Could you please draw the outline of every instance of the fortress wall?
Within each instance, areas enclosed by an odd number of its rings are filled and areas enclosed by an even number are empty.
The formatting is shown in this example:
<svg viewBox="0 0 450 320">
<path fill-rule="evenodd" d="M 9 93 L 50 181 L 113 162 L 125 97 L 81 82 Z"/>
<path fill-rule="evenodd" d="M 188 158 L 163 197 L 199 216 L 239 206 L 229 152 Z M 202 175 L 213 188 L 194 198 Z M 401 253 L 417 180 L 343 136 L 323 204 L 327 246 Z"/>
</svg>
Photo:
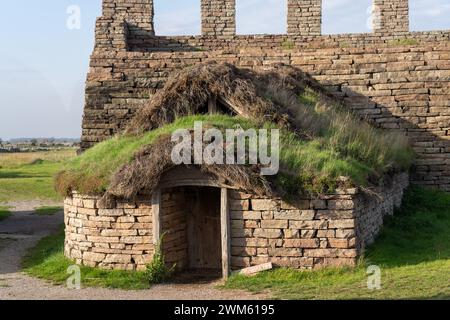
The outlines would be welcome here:
<svg viewBox="0 0 450 320">
<path fill-rule="evenodd" d="M 154 13 L 153 0 L 103 0 L 103 16 L 97 20 L 96 35 L 96 44 L 86 85 L 86 99 L 83 123 L 82 146 L 83 150 L 120 132 L 135 112 L 163 86 L 170 74 L 187 66 L 213 60 L 250 68 L 265 68 L 278 63 L 288 64 L 308 73 L 338 97 L 343 99 L 354 111 L 381 128 L 401 130 L 407 133 L 418 155 L 412 181 L 450 191 L 450 31 L 409 32 L 408 0 L 373 0 L 374 33 L 361 34 L 320 35 L 322 0 L 288 0 L 288 33 L 284 35 L 235 35 L 235 0 L 201 0 L 202 22 L 202 36 L 158 37 L 154 35 L 153 20 Z"/>
<path fill-rule="evenodd" d="M 322 16 L 322 0 L 288 0 L 288 10 L 287 23 L 288 27 L 287 33 L 295 35 L 313 35 L 313 36 L 321 34 Z"/>
<path fill-rule="evenodd" d="M 258 48 L 266 50 L 283 49 L 292 49 L 294 48 L 298 50 L 319 48 L 329 48 L 344 47 L 342 48 L 369 46 L 393 46 L 399 43 L 404 43 L 417 44 L 425 42 L 439 42 L 443 41 L 448 42 L 450 39 L 450 31 L 427 31 L 429 32 L 387 33 L 339 34 L 337 35 L 319 35 L 315 36 L 301 35 L 238 35 L 230 37 L 219 38 L 208 36 L 158 36 L 128 39 L 126 44 L 129 51 L 141 52 L 176 51 L 182 51 L 187 52 L 191 51 L 232 50 L 247 48 Z"/>
<path fill-rule="evenodd" d="M 374 31 L 378 33 L 383 33 L 390 32 L 393 30 L 398 33 L 405 32 L 405 33 L 409 31 L 409 0 L 373 0 L 374 27 Z"/>
<path fill-rule="evenodd" d="M 232 63 L 239 66 L 258 69 L 281 63 L 292 65 L 302 71 L 307 72 L 345 102 L 356 112 L 381 128 L 401 130 L 407 133 L 418 155 L 414 172 L 412 176 L 413 181 L 420 184 L 434 186 L 450 192 L 450 41 L 436 43 L 424 43 L 419 45 L 401 46 L 396 45 L 380 47 L 373 46 L 350 48 L 324 48 L 282 49 L 270 50 L 258 48 L 213 51 L 181 52 L 120 52 L 98 51 L 92 55 L 86 90 L 86 101 L 83 126 L 82 148 L 86 149 L 122 130 L 137 109 L 141 107 L 162 87 L 170 74 L 185 67 L 212 60 Z"/>
<path fill-rule="evenodd" d="M 202 34 L 207 36 L 222 37 L 226 37 L 233 36 L 236 32 L 235 2 L 237 0 L 201 0 L 201 14 Z"/>
</svg>

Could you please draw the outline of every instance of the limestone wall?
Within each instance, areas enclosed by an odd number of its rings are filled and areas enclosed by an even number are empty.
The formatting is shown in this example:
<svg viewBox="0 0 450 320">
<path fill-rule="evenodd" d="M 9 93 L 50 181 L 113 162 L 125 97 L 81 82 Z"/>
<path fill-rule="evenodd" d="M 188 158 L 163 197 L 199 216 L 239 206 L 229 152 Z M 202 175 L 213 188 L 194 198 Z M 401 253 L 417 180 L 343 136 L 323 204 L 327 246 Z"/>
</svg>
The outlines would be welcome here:
<svg viewBox="0 0 450 320">
<path fill-rule="evenodd" d="M 450 31 L 409 32 L 408 0 L 374 0 L 375 29 L 373 33 L 320 36 L 322 2 L 318 0 L 288 0 L 288 31 L 286 35 L 257 35 L 235 36 L 235 0 L 201 0 L 203 34 L 199 36 L 167 37 L 154 36 L 153 20 L 154 12 L 152 0 L 103 0 L 103 16 L 98 19 L 96 29 L 96 45 L 91 60 L 87 83 L 81 147 L 83 150 L 120 132 L 138 109 L 142 107 L 164 84 L 170 74 L 185 67 L 212 60 L 232 63 L 242 67 L 265 68 L 278 63 L 288 64 L 310 74 L 339 98 L 343 99 L 352 109 L 381 128 L 400 130 L 407 133 L 418 156 L 412 178 L 413 182 L 450 191 L 450 58 Z"/>
<path fill-rule="evenodd" d="M 388 33 L 394 30 L 398 33 L 405 32 L 405 33 L 409 31 L 409 0 L 373 0 L 374 12 L 374 31 L 380 33 Z"/>
<path fill-rule="evenodd" d="M 297 268 L 314 268 L 326 266 L 354 265 L 365 246 L 372 243 L 379 231 L 385 216 L 393 213 L 394 208 L 400 205 L 404 190 L 408 184 L 408 174 L 399 174 L 394 177 L 391 183 L 375 191 L 379 197 L 365 195 L 356 189 L 342 190 L 333 195 L 323 196 L 316 199 L 298 199 L 294 205 L 285 203 L 279 199 L 265 199 L 235 191 L 230 191 L 231 249 L 231 262 L 234 269 L 255 265 L 271 261 L 276 265 Z M 132 203 L 118 203 L 114 209 L 97 209 L 98 198 L 75 195 L 65 200 L 65 216 L 66 230 L 65 255 L 79 264 L 107 269 L 143 270 L 151 260 L 155 251 L 152 231 L 152 215 L 150 203 L 145 198 Z M 183 191 L 162 194 L 162 231 L 164 235 L 163 250 L 168 266 L 176 265 L 178 269 L 182 269 L 188 265 L 188 246 L 185 202 L 183 198 Z"/>
<path fill-rule="evenodd" d="M 287 22 L 288 28 L 287 33 L 294 35 L 317 36 L 321 34 L 322 18 L 322 0 L 288 0 L 288 13 Z"/>
<path fill-rule="evenodd" d="M 146 266 L 152 259 L 154 252 L 152 229 L 151 206 L 150 202 L 146 200 L 139 201 L 135 203 L 117 203 L 115 209 L 97 209 L 98 197 L 90 197 L 74 194 L 72 198 L 65 198 L 65 255 L 77 263 L 92 267 L 98 267 L 103 269 L 144 270 Z"/>
<path fill-rule="evenodd" d="M 235 4 L 235 0 L 201 0 L 202 34 L 206 36 L 226 37 L 233 36 L 236 32 Z"/>
<path fill-rule="evenodd" d="M 358 48 L 284 49 L 269 50 L 256 48 L 232 50 L 189 52 L 114 52 L 104 51 L 93 53 L 91 60 L 91 66 L 86 89 L 86 102 L 83 123 L 82 149 L 88 148 L 94 144 L 110 137 L 124 128 L 135 112 L 162 87 L 170 74 L 179 69 L 195 64 L 213 60 L 233 63 L 239 66 L 253 68 L 264 68 L 279 63 L 288 64 L 310 74 L 338 97 L 342 99 L 355 111 L 381 128 L 401 130 L 407 133 L 418 156 L 412 178 L 413 182 L 438 187 L 444 190 L 450 191 L 450 94 L 450 41 L 439 43 L 407 46 L 371 47 Z"/>
<path fill-rule="evenodd" d="M 383 223 L 383 218 L 387 215 L 392 215 L 395 208 L 400 206 L 403 192 L 409 183 L 407 174 L 400 174 L 395 176 L 391 184 L 377 190 L 380 198 L 364 195 L 355 189 L 341 190 L 335 195 L 324 196 L 317 199 L 300 199 L 296 205 L 290 205 L 278 199 L 261 199 L 248 194 L 233 192 L 231 196 L 231 223 L 232 267 L 236 269 L 271 262 L 279 266 L 310 269 L 328 266 L 354 266 L 366 246 L 372 243 Z"/>
</svg>

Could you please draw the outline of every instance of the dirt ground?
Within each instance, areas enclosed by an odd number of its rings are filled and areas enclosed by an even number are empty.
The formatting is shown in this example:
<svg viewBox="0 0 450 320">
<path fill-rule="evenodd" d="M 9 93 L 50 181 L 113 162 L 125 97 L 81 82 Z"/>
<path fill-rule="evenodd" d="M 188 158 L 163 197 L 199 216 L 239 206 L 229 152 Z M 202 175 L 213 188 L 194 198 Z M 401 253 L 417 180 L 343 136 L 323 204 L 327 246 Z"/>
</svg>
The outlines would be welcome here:
<svg viewBox="0 0 450 320">
<path fill-rule="evenodd" d="M 50 216 L 41 216 L 33 215 L 33 209 L 45 205 L 55 205 L 55 203 L 44 203 L 37 201 L 27 201 L 29 202 L 11 203 L 7 204 L 13 208 L 14 214 L 9 218 L 0 222 L 0 300 L 48 300 L 144 300 L 256 300 L 268 298 L 264 295 L 256 295 L 248 292 L 216 289 L 218 282 L 184 283 L 167 284 L 155 286 L 147 290 L 133 291 L 97 288 L 84 288 L 80 290 L 70 290 L 63 286 L 56 286 L 42 280 L 33 278 L 21 272 L 19 264 L 29 248 L 33 247 L 42 238 L 57 230 L 63 222 L 63 213 Z"/>
</svg>

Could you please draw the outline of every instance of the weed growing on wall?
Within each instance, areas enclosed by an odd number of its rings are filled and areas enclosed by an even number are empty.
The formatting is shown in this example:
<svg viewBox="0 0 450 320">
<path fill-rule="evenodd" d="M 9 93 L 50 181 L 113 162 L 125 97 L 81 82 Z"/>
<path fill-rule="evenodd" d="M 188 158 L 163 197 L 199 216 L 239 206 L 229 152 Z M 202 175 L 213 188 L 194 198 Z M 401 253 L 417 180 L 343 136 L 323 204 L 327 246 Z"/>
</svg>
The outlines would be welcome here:
<svg viewBox="0 0 450 320">
<path fill-rule="evenodd" d="M 169 268 L 166 266 L 165 259 L 164 255 L 162 251 L 162 246 L 164 234 L 159 241 L 155 250 L 155 253 L 153 257 L 152 262 L 148 264 L 146 272 L 146 276 L 150 284 L 159 284 L 164 282 L 168 280 L 172 276 L 176 266 L 175 264 Z"/>
</svg>

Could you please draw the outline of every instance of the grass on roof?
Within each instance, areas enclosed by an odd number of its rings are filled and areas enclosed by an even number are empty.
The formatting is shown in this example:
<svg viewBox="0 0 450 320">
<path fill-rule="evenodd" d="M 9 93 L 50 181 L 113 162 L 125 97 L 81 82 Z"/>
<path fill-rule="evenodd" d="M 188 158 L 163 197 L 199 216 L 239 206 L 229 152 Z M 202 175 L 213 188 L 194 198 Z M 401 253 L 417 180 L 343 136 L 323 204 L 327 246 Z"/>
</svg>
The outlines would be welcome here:
<svg viewBox="0 0 450 320">
<path fill-rule="evenodd" d="M 308 140 L 300 140 L 296 134 L 286 130 L 281 131 L 280 165 L 283 171 L 275 177 L 275 183 L 288 194 L 294 196 L 299 193 L 323 193 L 333 191 L 340 176 L 349 177 L 353 185 L 367 185 L 370 178 L 379 177 L 392 170 L 407 170 L 412 162 L 413 154 L 405 138 L 397 134 L 376 129 L 356 118 L 348 112 L 338 111 L 319 115 L 329 120 L 329 128 L 320 135 Z M 158 137 L 169 134 L 180 128 L 193 129 L 195 121 L 203 121 L 203 127 L 215 127 L 222 130 L 239 126 L 244 129 L 257 128 L 277 128 L 272 123 L 262 123 L 252 120 L 224 115 L 195 115 L 177 119 L 175 122 L 139 136 L 120 135 L 99 144 L 88 150 L 82 155 L 70 161 L 57 180 L 57 188 L 63 195 L 73 190 L 86 194 L 102 194 L 108 187 L 111 178 L 123 165 L 132 161 L 135 153 L 144 146 L 154 143 Z M 303 104 L 312 106 L 316 102 L 313 92 L 306 91 L 301 100 Z"/>
</svg>

